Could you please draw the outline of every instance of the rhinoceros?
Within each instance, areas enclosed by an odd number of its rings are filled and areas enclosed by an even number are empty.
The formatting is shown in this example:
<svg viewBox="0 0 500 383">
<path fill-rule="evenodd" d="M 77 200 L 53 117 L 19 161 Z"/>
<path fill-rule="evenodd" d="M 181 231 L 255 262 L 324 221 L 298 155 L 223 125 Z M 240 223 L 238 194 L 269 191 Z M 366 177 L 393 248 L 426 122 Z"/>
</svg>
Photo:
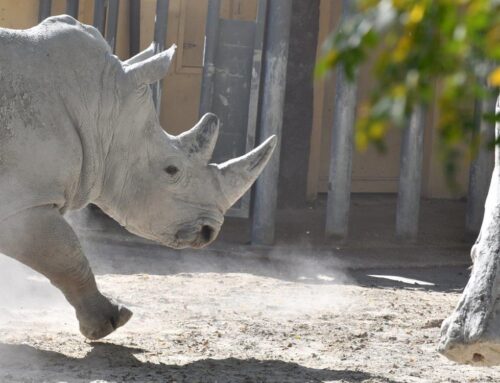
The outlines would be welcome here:
<svg viewBox="0 0 500 383">
<path fill-rule="evenodd" d="M 276 144 L 276 136 L 270 137 L 259 146 L 245 155 L 220 164 L 209 163 L 217 138 L 219 122 L 215 115 L 207 114 L 190 130 L 177 136 L 168 135 L 161 127 L 153 103 L 150 85 L 166 76 L 176 46 L 155 55 L 151 47 L 126 61 L 121 61 L 113 55 L 105 40 L 95 28 L 81 23 L 69 16 L 50 17 L 33 28 L 25 30 L 0 29 L 0 251 L 46 276 L 63 294 L 75 310 L 81 333 L 89 339 L 99 339 L 109 334 L 129 320 L 133 312 L 100 293 L 77 236 L 63 216 L 66 211 L 80 209 L 92 202 L 132 233 L 173 248 L 202 247 L 212 242 L 218 234 L 226 212 L 249 188 L 266 165 Z"/>
</svg>

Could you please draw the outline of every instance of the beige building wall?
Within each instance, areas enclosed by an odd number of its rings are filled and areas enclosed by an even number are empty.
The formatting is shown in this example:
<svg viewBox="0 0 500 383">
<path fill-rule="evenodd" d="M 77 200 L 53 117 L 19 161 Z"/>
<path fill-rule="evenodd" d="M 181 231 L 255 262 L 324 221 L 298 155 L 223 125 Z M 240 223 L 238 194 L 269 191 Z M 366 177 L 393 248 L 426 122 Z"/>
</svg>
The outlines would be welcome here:
<svg viewBox="0 0 500 383">
<path fill-rule="evenodd" d="M 179 47 L 171 70 L 163 82 L 163 90 L 160 121 L 164 129 L 173 134 L 177 134 L 191 128 L 197 121 L 201 83 L 205 22 L 208 0 L 170 0 L 167 30 L 167 46 L 175 42 Z M 330 134 L 332 127 L 335 90 L 335 75 L 315 82 L 314 117 L 312 131 L 308 183 L 308 198 L 313 199 L 318 193 L 327 191 L 330 143 Z M 393 130 L 387 137 L 388 152 L 380 155 L 372 148 L 363 153 L 356 152 L 353 161 L 352 192 L 397 192 L 398 186 L 401 131 Z M 423 195 L 427 197 L 447 198 L 452 196 L 445 184 L 441 165 L 437 156 L 435 123 L 438 113 L 437 108 L 430 108 L 428 115 L 425 136 L 423 187 Z M 18 1 L 0 0 L 0 27 L 13 28 L 28 28 L 36 25 L 38 14 L 38 0 L 22 0 Z M 334 0 L 321 0 L 318 54 L 321 55 L 321 44 L 337 25 L 341 2 Z M 257 0 L 222 0 L 221 17 L 248 20 L 255 19 Z M 117 55 L 122 59 L 128 58 L 129 46 L 129 14 L 128 1 L 120 1 L 119 21 L 117 35 Z M 153 36 L 156 0 L 141 0 L 141 49 L 147 47 L 152 40 Z M 372 84 L 369 64 L 360 72 L 359 89 L 359 105 L 368 98 Z M 92 25 L 94 0 L 80 0 L 79 20 Z M 65 11 L 65 0 L 53 0 L 52 15 L 61 14 Z M 468 175 L 468 164 L 464 164 L 460 177 L 462 188 L 461 195 L 465 194 Z"/>
</svg>

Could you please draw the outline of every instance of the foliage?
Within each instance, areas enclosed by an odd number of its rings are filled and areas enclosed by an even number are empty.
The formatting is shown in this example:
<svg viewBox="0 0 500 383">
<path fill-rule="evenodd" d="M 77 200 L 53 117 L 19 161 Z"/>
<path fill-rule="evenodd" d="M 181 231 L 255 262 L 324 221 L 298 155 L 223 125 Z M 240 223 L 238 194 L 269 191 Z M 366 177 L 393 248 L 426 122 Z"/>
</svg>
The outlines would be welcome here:
<svg viewBox="0 0 500 383">
<path fill-rule="evenodd" d="M 500 62 L 500 0 L 358 0 L 356 11 L 340 25 L 339 29 L 332 34 L 325 45 L 327 50 L 317 66 L 317 74 L 321 75 L 340 63 L 349 79 L 354 79 L 357 68 L 375 54 L 373 70 L 376 84 L 369 103 L 361 106 L 356 132 L 356 144 L 361 149 L 372 143 L 382 148 L 386 132 L 391 126 L 404 127 L 414 107 L 419 104 L 428 105 L 436 100 L 440 110 L 438 125 L 440 149 L 449 180 L 453 181 L 458 159 L 465 154 L 472 155 L 479 145 L 474 113 L 475 101 L 495 97 L 500 85 L 500 67 L 495 68 L 491 63 Z M 482 117 L 492 120 L 498 119 L 491 110 Z"/>
</svg>

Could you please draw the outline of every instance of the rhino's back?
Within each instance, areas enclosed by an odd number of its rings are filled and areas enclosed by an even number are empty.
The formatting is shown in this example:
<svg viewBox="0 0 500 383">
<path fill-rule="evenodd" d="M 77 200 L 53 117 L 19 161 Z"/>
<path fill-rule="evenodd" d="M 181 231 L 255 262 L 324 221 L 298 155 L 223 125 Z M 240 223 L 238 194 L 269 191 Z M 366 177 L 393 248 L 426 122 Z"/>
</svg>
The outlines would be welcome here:
<svg viewBox="0 0 500 383">
<path fill-rule="evenodd" d="M 0 28 L 0 199 L 0 217 L 26 207 L 43 204 L 64 205 L 67 196 L 76 186 L 82 161 L 82 149 L 78 133 L 74 128 L 75 122 L 67 111 L 66 97 L 79 92 L 86 92 L 85 84 L 79 85 L 80 79 L 93 76 L 87 61 L 97 61 L 108 49 L 99 42 L 103 38 L 68 16 L 49 18 L 34 28 L 18 31 Z"/>
<path fill-rule="evenodd" d="M 100 34 L 95 28 L 81 23 L 67 15 L 63 15 L 48 18 L 33 28 L 24 30 L 0 29 L 0 70 L 8 77 L 10 73 L 20 74 L 31 79 L 37 84 L 47 84 L 43 79 L 49 79 L 59 84 L 60 80 L 68 80 L 71 76 L 83 77 L 89 74 L 95 73 L 96 69 L 105 54 L 110 52 L 110 48 Z M 82 69 L 85 73 L 75 72 Z"/>
</svg>

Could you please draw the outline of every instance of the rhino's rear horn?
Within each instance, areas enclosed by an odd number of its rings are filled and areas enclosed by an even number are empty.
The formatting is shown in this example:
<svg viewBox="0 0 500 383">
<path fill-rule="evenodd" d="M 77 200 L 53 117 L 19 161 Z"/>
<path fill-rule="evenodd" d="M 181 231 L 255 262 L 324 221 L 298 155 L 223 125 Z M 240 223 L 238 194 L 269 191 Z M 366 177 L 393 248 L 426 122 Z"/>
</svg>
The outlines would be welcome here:
<svg viewBox="0 0 500 383">
<path fill-rule="evenodd" d="M 196 158 L 206 164 L 211 158 L 217 140 L 219 128 L 219 121 L 216 115 L 211 113 L 206 113 L 193 128 L 177 136 L 181 147 L 186 154 L 192 158 Z"/>
<path fill-rule="evenodd" d="M 141 61 L 140 58 L 134 58 L 130 59 L 132 63 L 125 66 L 124 68 L 126 75 L 135 86 L 144 85 L 148 85 L 160 80 L 166 75 L 172 61 L 177 46 L 174 43 L 169 49 L 154 55 Z M 146 52 L 142 57 L 147 57 L 150 52 Z"/>
<path fill-rule="evenodd" d="M 251 186 L 263 170 L 270 158 L 277 143 L 277 137 L 273 135 L 256 148 L 242 156 L 217 165 L 219 172 L 219 180 L 223 193 L 230 204 L 233 205 Z"/>
</svg>

